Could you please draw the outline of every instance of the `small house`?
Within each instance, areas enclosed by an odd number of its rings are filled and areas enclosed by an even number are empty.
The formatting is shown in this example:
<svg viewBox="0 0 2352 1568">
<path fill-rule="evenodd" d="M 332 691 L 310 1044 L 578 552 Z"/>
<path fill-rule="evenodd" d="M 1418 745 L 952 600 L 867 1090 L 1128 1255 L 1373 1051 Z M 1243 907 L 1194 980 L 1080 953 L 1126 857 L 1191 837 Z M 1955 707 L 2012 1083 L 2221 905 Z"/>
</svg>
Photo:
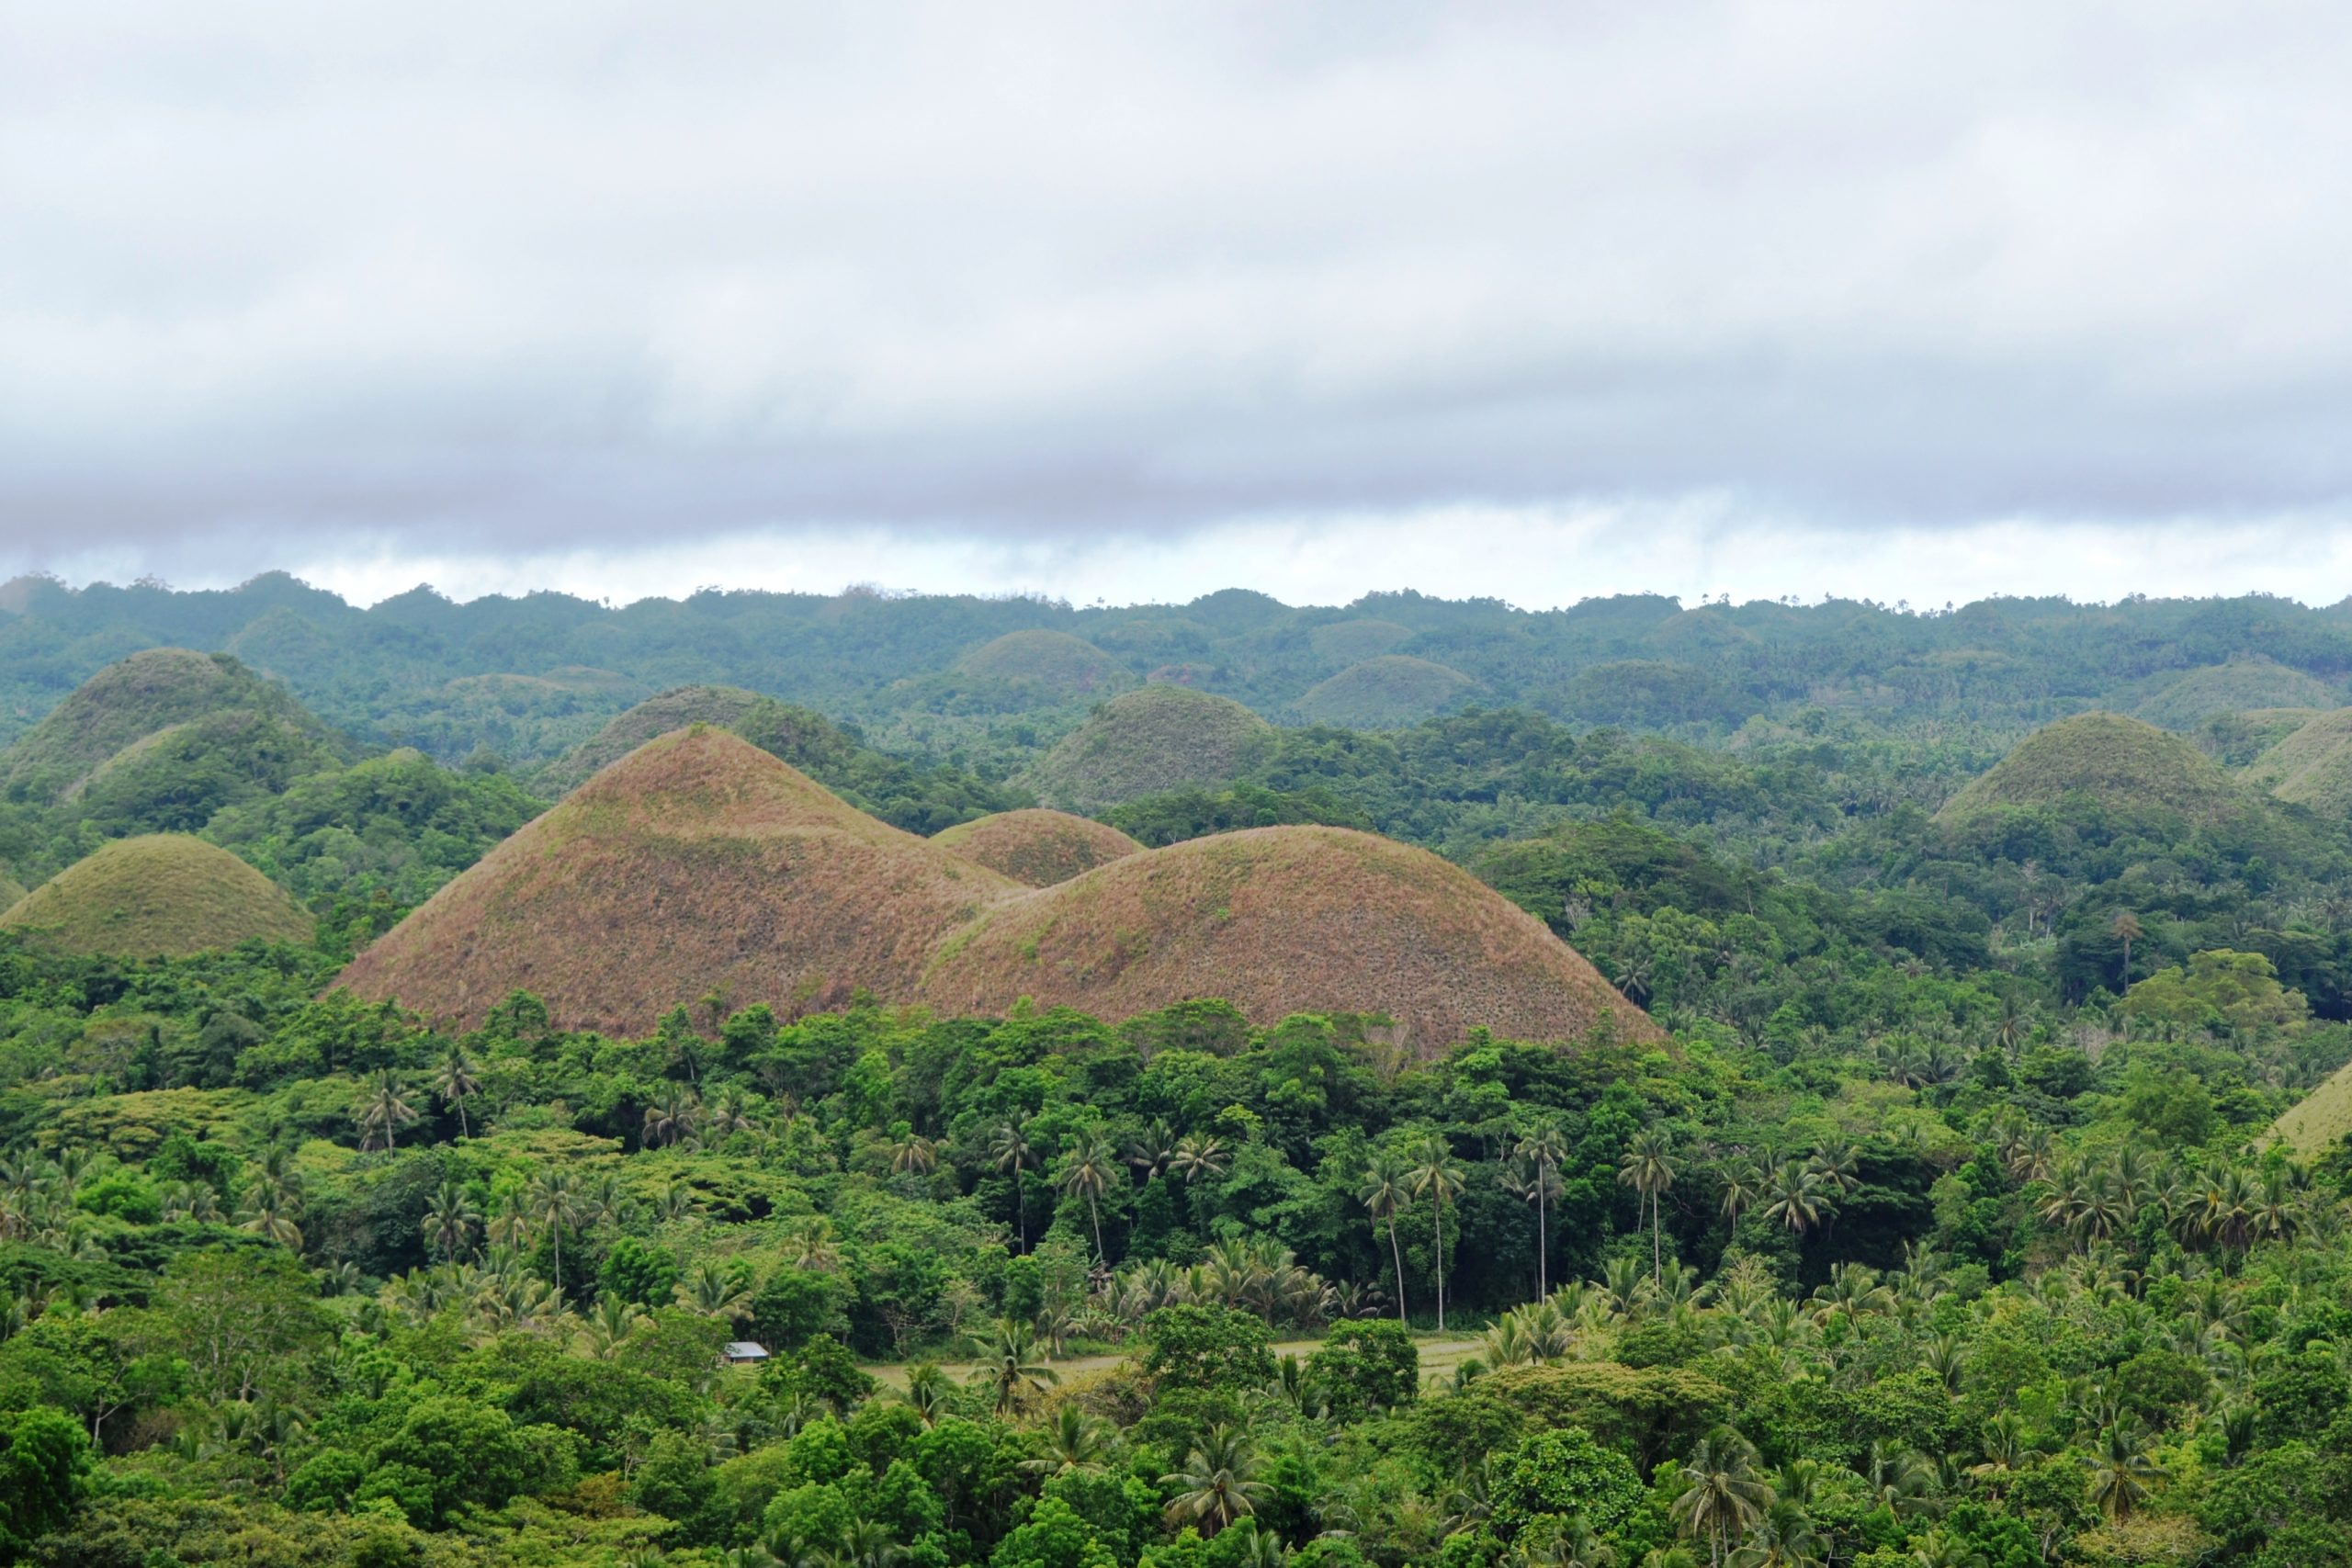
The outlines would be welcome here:
<svg viewBox="0 0 2352 1568">
<path fill-rule="evenodd" d="M 768 1359 L 771 1354 L 762 1346 L 754 1341 L 728 1342 L 722 1349 L 722 1360 L 726 1365 L 736 1366 L 755 1364 Z"/>
</svg>

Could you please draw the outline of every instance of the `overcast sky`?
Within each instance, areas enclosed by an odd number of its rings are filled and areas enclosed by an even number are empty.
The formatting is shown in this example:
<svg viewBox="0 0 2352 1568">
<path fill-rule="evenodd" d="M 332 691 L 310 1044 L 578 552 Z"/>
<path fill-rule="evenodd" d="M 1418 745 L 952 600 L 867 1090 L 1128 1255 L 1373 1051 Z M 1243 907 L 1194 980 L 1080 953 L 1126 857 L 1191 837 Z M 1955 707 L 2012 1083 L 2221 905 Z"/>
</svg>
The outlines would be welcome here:
<svg viewBox="0 0 2352 1568">
<path fill-rule="evenodd" d="M 1548 605 L 1609 591 L 1959 600 L 1987 593 L 2271 591 L 2329 602 L 2352 591 L 2352 9 L 2338 3 L 1415 5 L 634 4 L 405 0 L 396 6 L 0 0 L 0 568 L 216 585 L 278 566 L 367 600 L 428 580 L 458 595 L 548 586 L 622 599 L 701 585 L 1043 590 L 1084 601 L 1175 598 L 1233 583 L 1319 603 L 1396 586 Z"/>
</svg>

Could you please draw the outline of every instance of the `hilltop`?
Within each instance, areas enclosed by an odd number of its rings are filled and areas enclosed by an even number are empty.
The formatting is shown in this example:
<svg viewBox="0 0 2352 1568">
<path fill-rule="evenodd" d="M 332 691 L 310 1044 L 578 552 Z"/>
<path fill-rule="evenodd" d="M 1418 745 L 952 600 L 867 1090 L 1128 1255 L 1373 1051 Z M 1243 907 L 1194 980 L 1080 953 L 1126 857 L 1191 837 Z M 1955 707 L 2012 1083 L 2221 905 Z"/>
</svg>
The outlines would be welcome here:
<svg viewBox="0 0 2352 1568">
<path fill-rule="evenodd" d="M 281 786 L 286 775 L 348 757 L 348 749 L 286 691 L 255 674 L 233 658 L 164 647 L 136 653 L 94 674 L 0 755 L 0 791 L 13 799 L 51 806 L 67 800 L 111 773 L 113 794 L 127 804 L 156 790 L 184 789 L 186 775 L 199 768 L 268 774 L 265 786 Z"/>
<path fill-rule="evenodd" d="M 1477 688 L 1475 680 L 1442 664 L 1406 655 L 1390 654 L 1365 660 L 1313 686 L 1296 700 L 1297 713 L 1309 723 L 1373 729 L 1408 726 L 1445 710 Z"/>
<path fill-rule="evenodd" d="M 2341 708 L 2314 716 L 2257 757 L 2243 775 L 2246 782 L 2278 797 L 2336 818 L 2352 812 L 2352 708 Z"/>
<path fill-rule="evenodd" d="M 1510 1039 L 1572 1040 L 1607 1016 L 1623 1037 L 1659 1039 L 1650 1021 L 1540 922 L 1456 866 L 1423 851 L 1363 832 L 1323 827 L 1278 827 L 1213 836 L 1129 857 L 990 909 L 946 942 L 922 980 L 921 998 L 944 1013 L 1001 1012 L 1023 997 L 1121 1018 L 1201 998 L 1225 998 L 1261 1025 L 1297 1011 L 1387 1012 L 1424 1052 L 1442 1047 L 1481 1025 Z"/>
<path fill-rule="evenodd" d="M 1273 727 L 1239 703 L 1178 684 L 1152 684 L 1104 704 L 1035 764 L 1025 779 L 1045 803 L 1083 812 L 1186 785 L 1223 783 L 1237 777 L 1272 750 L 1277 737 Z"/>
<path fill-rule="evenodd" d="M 887 997 L 910 995 L 936 939 L 1018 886 L 996 873 L 860 812 L 790 765 L 724 729 L 701 725 L 651 740 L 608 767 L 499 846 L 357 957 L 339 982 L 367 999 L 395 998 L 433 1017 L 471 1025 L 511 991 L 526 987 L 546 998 L 560 1025 L 628 1035 L 649 1033 L 665 1012 L 715 993 L 738 1008 L 763 1001 L 788 1014 L 842 1003 L 859 987 Z"/>
<path fill-rule="evenodd" d="M 2197 820 L 2214 820 L 2244 804 L 2245 797 L 2219 765 L 2186 739 L 2139 720 L 2107 712 L 2092 712 L 2052 724 L 2027 737 L 1988 772 L 1961 789 L 1938 812 L 1938 820 L 1956 825 L 2006 807 L 2055 806 L 2073 796 L 2086 796 L 2103 807 L 2132 815 L 2175 814 Z"/>
<path fill-rule="evenodd" d="M 313 935 L 313 920 L 280 888 L 232 853 L 188 836 L 164 833 L 115 841 L 70 866 L 0 914 L 0 928 L 19 931 L 28 942 L 51 952 L 81 955 L 108 954 L 126 957 L 182 956 L 200 951 L 235 946 L 250 939 L 305 942 Z"/>
<path fill-rule="evenodd" d="M 691 685 L 671 689 L 635 705 L 609 721 L 595 736 L 540 772 L 537 783 L 549 796 L 574 789 L 602 769 L 658 737 L 699 724 L 728 729 L 804 771 L 815 773 L 840 762 L 857 746 L 853 738 L 823 716 L 737 686 Z"/>
<path fill-rule="evenodd" d="M 956 668 L 965 675 L 978 680 L 1024 684 L 1050 696 L 1069 698 L 1134 684 L 1133 679 L 1103 649 L 1068 633 L 1041 627 L 1003 634 L 960 658 Z"/>
<path fill-rule="evenodd" d="M 1041 807 L 993 814 L 948 829 L 934 836 L 933 841 L 1030 887 L 1052 886 L 1111 862 L 1143 851 L 1143 846 L 1116 828 L 1069 813 Z"/>
<path fill-rule="evenodd" d="M 2240 655 L 2220 664 L 2190 671 L 2137 705 L 2136 716 L 2170 730 L 2190 730 L 2221 714 L 2281 708 L 2331 708 L 2341 699 L 2335 691 L 2311 675 L 2258 655 Z"/>
</svg>

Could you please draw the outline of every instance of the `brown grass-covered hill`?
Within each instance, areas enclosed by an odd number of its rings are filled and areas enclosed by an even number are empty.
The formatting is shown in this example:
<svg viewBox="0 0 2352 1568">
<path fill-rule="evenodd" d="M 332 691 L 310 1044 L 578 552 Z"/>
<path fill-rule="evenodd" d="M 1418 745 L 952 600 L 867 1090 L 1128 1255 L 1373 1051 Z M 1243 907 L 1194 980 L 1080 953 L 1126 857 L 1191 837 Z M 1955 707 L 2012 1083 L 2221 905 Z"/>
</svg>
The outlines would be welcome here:
<svg viewBox="0 0 2352 1568">
<path fill-rule="evenodd" d="M 471 1026 L 509 992 L 525 987 L 545 998 L 561 1026 L 644 1034 L 671 1009 L 717 990 L 737 1008 L 763 1001 L 784 1012 L 838 1003 L 861 986 L 887 998 L 910 996 L 939 937 L 1019 888 L 1006 877 L 856 810 L 786 763 L 724 729 L 702 725 L 645 743 L 500 845 L 357 957 L 339 982 L 367 999 L 396 998 L 433 1018 Z"/>
<path fill-rule="evenodd" d="M 144 650 L 99 671 L 0 754 L 0 789 L 12 798 L 51 804 L 69 796 L 110 769 L 130 773 L 164 746 L 211 753 L 283 753 L 317 766 L 345 756 L 343 742 L 288 694 L 231 657 L 167 648 Z"/>
<path fill-rule="evenodd" d="M 1657 1027 L 1547 928 L 1466 873 L 1428 852 L 1352 829 L 1283 826 L 1208 837 L 1136 855 L 998 906 L 943 944 L 922 986 L 920 998 L 943 1013 L 1001 1012 L 1022 997 L 1118 1019 L 1197 998 L 1224 997 L 1261 1024 L 1299 1010 L 1385 1011 L 1406 1026 L 1418 1048 L 1438 1050 L 1481 1024 L 1508 1038 L 1575 1039 L 1605 1014 L 1624 1038 L 1658 1039 Z"/>
<path fill-rule="evenodd" d="M 595 736 L 540 772 L 537 783 L 552 795 L 573 790 L 599 771 L 656 738 L 701 723 L 733 731 L 760 748 L 807 769 L 854 750 L 854 739 L 821 716 L 746 689 L 721 685 L 694 685 L 672 689 L 642 701 L 616 716 Z"/>
<path fill-rule="evenodd" d="M 957 663 L 958 671 L 976 680 L 1025 683 L 1059 695 L 1078 697 L 1133 685 L 1135 681 L 1112 656 L 1089 642 L 1065 632 L 1034 627 L 1008 633 L 970 650 Z"/>
<path fill-rule="evenodd" d="M 1046 804 L 1088 813 L 1166 790 L 1228 782 L 1239 776 L 1273 749 L 1278 732 L 1261 717 L 1237 701 L 1174 684 L 1156 683 L 1101 705 L 1080 728 L 1062 739 L 1029 770 L 1025 782 Z"/>
<path fill-rule="evenodd" d="M 1030 887 L 1050 886 L 1128 855 L 1142 852 L 1143 846 L 1115 828 L 1073 814 L 1039 807 L 991 814 L 934 834 L 932 841 Z"/>
<path fill-rule="evenodd" d="M 250 939 L 307 942 L 314 934 L 314 921 L 283 890 L 237 857 L 196 837 L 159 833 L 111 842 L 54 876 L 0 913 L 0 929 L 15 930 L 34 944 L 62 954 L 181 957 L 198 952 L 235 946 Z"/>
<path fill-rule="evenodd" d="M 2246 782 L 2280 798 L 2330 815 L 2352 814 L 2352 708 L 2341 708 L 2314 716 L 2257 757 L 2243 776 Z"/>
<path fill-rule="evenodd" d="M 1388 654 L 1357 662 L 1300 694 L 1295 705 L 1299 716 L 1309 723 L 1373 729 L 1407 727 L 1442 712 L 1478 689 L 1473 679 L 1442 664 L 1406 655 Z"/>
<path fill-rule="evenodd" d="M 2109 809 L 2144 815 L 2159 814 L 2211 821 L 2243 807 L 2246 799 L 2222 769 L 2188 740 L 2143 722 L 2109 712 L 2092 712 L 2054 723 L 2028 736 L 1995 766 L 1952 796 L 1938 814 L 1938 820 L 1956 826 L 2006 807 L 2053 806 L 2075 795 L 2088 796 Z"/>
</svg>

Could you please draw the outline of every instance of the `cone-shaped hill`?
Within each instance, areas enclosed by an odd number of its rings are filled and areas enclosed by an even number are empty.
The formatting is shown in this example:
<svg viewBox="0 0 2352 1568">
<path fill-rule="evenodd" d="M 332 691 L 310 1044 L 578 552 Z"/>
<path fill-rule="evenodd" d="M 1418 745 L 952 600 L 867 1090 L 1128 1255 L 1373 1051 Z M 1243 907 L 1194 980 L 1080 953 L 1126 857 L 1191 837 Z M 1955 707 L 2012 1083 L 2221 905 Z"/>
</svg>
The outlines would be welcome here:
<svg viewBox="0 0 2352 1568">
<path fill-rule="evenodd" d="M 2352 708 L 2340 708 L 2316 716 L 2269 748 L 2248 767 L 2243 776 L 2248 784 L 2263 788 L 2280 799 L 2306 806 L 2326 815 L 2340 816 L 2352 812 Z"/>
<path fill-rule="evenodd" d="M 340 982 L 367 999 L 395 998 L 432 1017 L 470 1026 L 516 987 L 545 997 L 560 1026 L 645 1034 L 667 1010 L 717 988 L 739 1007 L 763 1001 L 786 1011 L 838 1003 L 861 986 L 887 998 L 909 997 L 937 939 L 1018 886 L 990 870 L 859 812 L 787 764 L 726 730 L 702 726 L 664 736 L 633 750 L 503 843 L 357 957 Z"/>
<path fill-rule="evenodd" d="M 233 854 L 188 835 L 157 834 L 110 842 L 51 879 L 0 914 L 0 928 L 17 931 L 33 944 L 65 954 L 168 958 L 237 945 L 250 939 L 307 942 L 314 933 L 314 921 L 284 891 Z"/>
<path fill-rule="evenodd" d="M 1143 852 L 1140 844 L 1116 829 L 1086 818 L 1050 809 L 1032 808 L 994 814 L 946 829 L 932 840 L 1031 888 L 1053 886 L 1120 858 Z"/>
<path fill-rule="evenodd" d="M 170 759 L 170 767 L 186 773 L 198 756 L 243 772 L 243 762 L 256 758 L 289 759 L 309 767 L 347 758 L 347 748 L 287 692 L 258 676 L 233 658 L 175 649 L 154 649 L 134 654 L 91 677 L 0 755 L 0 788 L 15 798 L 54 804 L 108 771 L 134 773 L 167 750 L 189 754 Z"/>
<path fill-rule="evenodd" d="M 2242 655 L 2221 664 L 2193 670 L 2137 705 L 2137 716 L 2169 729 L 2189 730 L 2220 714 L 2296 707 L 2331 708 L 2341 700 L 2333 690 L 2312 675 L 2260 656 Z"/>
<path fill-rule="evenodd" d="M 1058 695 L 1080 696 L 1135 684 L 1135 680 L 1109 654 L 1085 640 L 1061 631 L 1035 628 L 1007 633 L 969 651 L 958 661 L 957 668 L 964 675 L 978 680 L 1024 683 Z"/>
<path fill-rule="evenodd" d="M 2072 796 L 2086 796 L 2111 810 L 2144 816 L 2165 815 L 2211 821 L 2244 806 L 2245 798 L 2221 767 L 2188 740 L 2141 721 L 2108 712 L 2092 712 L 2054 723 L 2028 736 L 1995 766 L 1952 796 L 1938 814 L 1938 820 L 1955 826 L 2004 808 L 2054 806 Z"/>
<path fill-rule="evenodd" d="M 1214 836 L 1141 853 L 999 906 L 944 943 L 920 996 L 941 1013 L 1001 1012 L 1022 997 L 1118 1019 L 1197 998 L 1224 997 L 1261 1024 L 1300 1010 L 1385 1011 L 1406 1026 L 1418 1048 L 1438 1050 L 1481 1024 L 1508 1038 L 1574 1040 L 1605 1013 L 1624 1038 L 1658 1039 L 1657 1028 L 1546 927 L 1460 869 L 1427 852 L 1366 833 L 1323 827 L 1276 827 Z"/>
<path fill-rule="evenodd" d="M 1317 684 L 1299 696 L 1295 705 L 1300 716 L 1311 723 L 1359 728 L 1385 728 L 1407 727 L 1441 713 L 1476 689 L 1476 683 L 1464 674 L 1442 664 L 1410 656 L 1391 654 L 1363 660 Z"/>
<path fill-rule="evenodd" d="M 719 685 L 695 685 L 671 689 L 639 703 L 616 716 L 594 737 L 542 770 L 537 782 L 552 795 L 573 790 L 600 770 L 656 738 L 701 723 L 727 729 L 804 770 L 820 772 L 857 750 L 854 738 L 820 715 L 742 688 Z"/>
<path fill-rule="evenodd" d="M 1026 782 L 1046 803 L 1084 813 L 1170 789 L 1230 782 L 1272 750 L 1277 732 L 1266 721 L 1238 702 L 1174 684 L 1156 683 L 1102 705 L 1080 728 L 1065 737 L 1031 768 Z"/>
</svg>

